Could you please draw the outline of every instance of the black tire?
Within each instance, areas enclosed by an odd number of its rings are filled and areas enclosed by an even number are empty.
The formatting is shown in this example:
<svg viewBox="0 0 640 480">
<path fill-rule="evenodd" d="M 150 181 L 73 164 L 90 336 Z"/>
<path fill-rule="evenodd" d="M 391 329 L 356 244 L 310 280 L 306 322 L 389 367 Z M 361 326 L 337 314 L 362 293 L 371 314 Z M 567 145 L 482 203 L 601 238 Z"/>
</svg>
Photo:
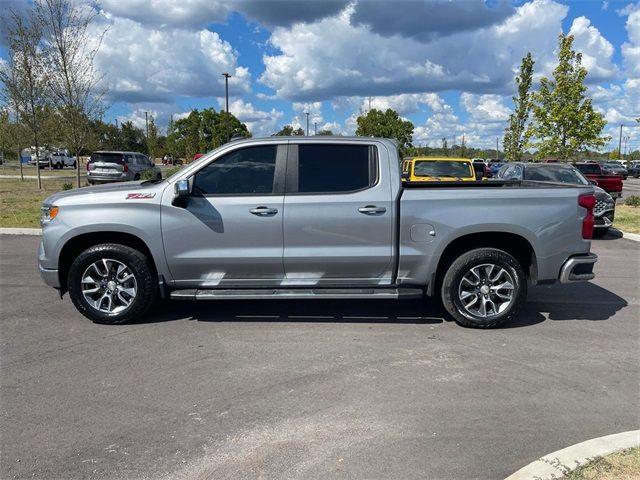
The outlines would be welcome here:
<svg viewBox="0 0 640 480">
<path fill-rule="evenodd" d="M 134 181 L 140 180 L 140 176 L 139 174 L 135 174 L 134 177 Z"/>
<path fill-rule="evenodd" d="M 72 165 L 71 164 L 72 168 L 74 168 L 75 170 L 76 166 L 76 162 L 74 161 Z"/>
<path fill-rule="evenodd" d="M 158 291 L 158 286 L 154 268 L 149 259 L 144 254 L 130 247 L 118 244 L 108 243 L 94 246 L 81 253 L 71 265 L 68 275 L 67 286 L 70 297 L 76 308 L 85 316 L 97 324 L 119 324 L 140 318 L 144 315 L 155 302 Z M 82 292 L 82 277 L 89 266 L 102 259 L 111 259 L 125 264 L 134 275 L 137 289 L 136 294 L 131 304 L 119 313 L 109 313 L 98 310 L 87 301 Z"/>
<path fill-rule="evenodd" d="M 479 248 L 465 253 L 456 259 L 449 267 L 442 282 L 441 295 L 442 302 L 445 308 L 457 324 L 465 327 L 478 328 L 493 328 L 504 324 L 517 316 L 525 302 L 527 293 L 527 282 L 525 273 L 522 267 L 516 259 L 502 250 L 491 248 Z M 511 300 L 503 311 L 484 316 L 475 315 L 465 308 L 459 294 L 463 277 L 469 273 L 472 268 L 480 266 L 486 264 L 491 264 L 503 269 L 511 277 L 513 288 Z M 476 297 L 483 297 L 493 301 L 501 301 L 490 291 L 488 296 L 477 292 Z M 480 298 L 480 302 L 484 301 Z"/>
</svg>

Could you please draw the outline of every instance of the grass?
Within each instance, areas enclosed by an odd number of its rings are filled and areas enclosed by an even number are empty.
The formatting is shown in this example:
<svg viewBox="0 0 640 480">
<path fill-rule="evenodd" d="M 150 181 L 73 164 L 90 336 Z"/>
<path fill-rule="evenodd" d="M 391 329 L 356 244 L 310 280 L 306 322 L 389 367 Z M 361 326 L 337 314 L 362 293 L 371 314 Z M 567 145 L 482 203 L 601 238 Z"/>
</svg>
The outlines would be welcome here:
<svg viewBox="0 0 640 480">
<path fill-rule="evenodd" d="M 584 465 L 580 466 L 563 477 L 562 480 L 630 480 L 640 478 L 640 447 L 636 447 L 620 451 L 607 456 L 595 459 Z"/>
<path fill-rule="evenodd" d="M 43 181 L 43 189 L 38 191 L 37 187 L 36 180 L 0 179 L 0 227 L 27 227 L 34 228 L 39 227 L 40 209 L 42 203 L 45 198 L 56 192 L 63 190 L 63 184 L 70 182 L 61 180 L 51 180 Z"/>
<path fill-rule="evenodd" d="M 640 234 L 640 207 L 636 207 L 620 204 L 616 205 L 615 213 L 614 227 L 618 229 L 626 232 Z"/>
</svg>

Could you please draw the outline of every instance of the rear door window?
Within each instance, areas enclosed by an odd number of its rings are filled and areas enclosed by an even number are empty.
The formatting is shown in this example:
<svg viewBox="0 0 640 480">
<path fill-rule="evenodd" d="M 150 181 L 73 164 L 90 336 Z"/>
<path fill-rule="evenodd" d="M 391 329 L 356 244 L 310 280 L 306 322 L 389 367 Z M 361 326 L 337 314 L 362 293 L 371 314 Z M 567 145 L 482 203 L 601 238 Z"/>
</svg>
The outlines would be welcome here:
<svg viewBox="0 0 640 480">
<path fill-rule="evenodd" d="M 300 144 L 298 148 L 298 193 L 333 193 L 340 192 L 345 193 L 366 189 L 377 182 L 377 164 L 374 146 L 364 145 L 308 145 Z"/>
</svg>

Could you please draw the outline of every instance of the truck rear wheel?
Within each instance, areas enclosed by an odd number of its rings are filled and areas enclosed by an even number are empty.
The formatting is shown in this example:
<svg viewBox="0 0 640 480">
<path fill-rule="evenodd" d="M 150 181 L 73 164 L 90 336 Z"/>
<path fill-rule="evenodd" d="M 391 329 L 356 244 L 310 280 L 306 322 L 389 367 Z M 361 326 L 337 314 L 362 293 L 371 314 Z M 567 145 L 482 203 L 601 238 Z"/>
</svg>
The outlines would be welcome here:
<svg viewBox="0 0 640 480">
<path fill-rule="evenodd" d="M 154 270 L 146 256 L 133 248 L 118 244 L 100 244 L 92 247 L 81 253 L 71 265 L 68 275 L 68 289 L 70 297 L 76 307 L 82 314 L 96 323 L 107 324 L 120 324 L 143 316 L 156 300 L 157 291 Z"/>
<path fill-rule="evenodd" d="M 515 258 L 501 250 L 493 248 L 480 248 L 464 253 L 449 266 L 442 284 L 441 296 L 444 307 L 459 325 L 474 328 L 490 328 L 499 326 L 514 318 L 519 312 L 526 299 L 527 287 L 526 278 L 523 268 Z"/>
</svg>

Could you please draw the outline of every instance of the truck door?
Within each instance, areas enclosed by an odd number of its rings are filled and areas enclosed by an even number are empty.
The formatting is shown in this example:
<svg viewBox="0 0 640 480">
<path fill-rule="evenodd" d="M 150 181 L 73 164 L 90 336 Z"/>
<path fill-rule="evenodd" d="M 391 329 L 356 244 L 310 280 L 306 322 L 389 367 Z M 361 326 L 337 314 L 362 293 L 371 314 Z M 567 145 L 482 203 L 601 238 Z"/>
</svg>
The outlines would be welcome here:
<svg viewBox="0 0 640 480">
<path fill-rule="evenodd" d="M 286 156 L 286 145 L 269 144 L 235 149 L 211 162 L 198 171 L 193 178 L 193 191 L 186 206 L 172 206 L 173 190 L 168 188 L 163 196 L 162 215 L 162 230 L 165 253 L 171 273 L 177 286 L 200 286 L 205 287 L 254 285 L 259 286 L 280 284 L 284 277 L 282 258 L 283 244 L 283 213 L 284 189 L 283 185 Z"/>
<path fill-rule="evenodd" d="M 390 283 L 392 277 L 393 231 L 395 211 L 390 187 L 389 172 L 380 171 L 383 164 L 388 169 L 388 162 L 381 163 L 377 147 L 360 142 L 332 144 L 301 142 L 296 145 L 290 145 L 287 166 L 286 192 L 284 204 L 284 265 L 287 285 L 373 284 L 381 285 Z"/>
</svg>

